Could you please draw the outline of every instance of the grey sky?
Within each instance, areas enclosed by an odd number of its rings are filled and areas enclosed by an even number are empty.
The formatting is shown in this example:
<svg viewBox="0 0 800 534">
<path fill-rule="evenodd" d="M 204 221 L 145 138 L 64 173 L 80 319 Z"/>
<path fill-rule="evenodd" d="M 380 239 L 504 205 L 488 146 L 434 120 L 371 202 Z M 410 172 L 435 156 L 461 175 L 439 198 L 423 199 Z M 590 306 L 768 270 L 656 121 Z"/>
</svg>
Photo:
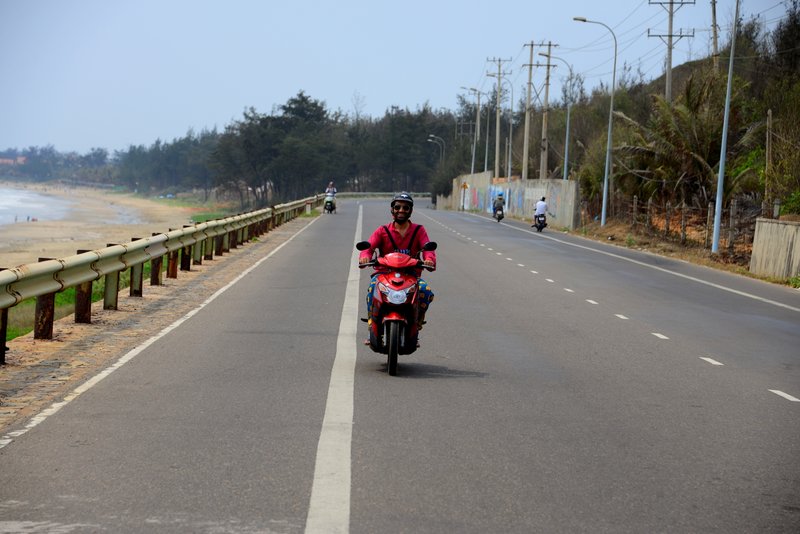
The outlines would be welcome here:
<svg viewBox="0 0 800 534">
<path fill-rule="evenodd" d="M 586 77 L 586 90 L 610 81 L 614 42 L 603 26 L 573 22 L 573 15 L 600 21 L 613 28 L 619 42 L 618 73 L 625 61 L 650 79 L 662 73 L 667 46 L 647 33 L 667 33 L 667 10 L 646 0 L 562 0 L 554 2 L 511 0 L 407 0 L 397 3 L 380 0 L 283 1 L 229 0 L 0 0 L 0 63 L 2 67 L 0 149 L 52 145 L 58 150 L 85 152 L 96 146 L 118 151 L 132 144 L 149 145 L 159 138 L 167 141 L 204 128 L 221 130 L 250 106 L 266 114 L 302 90 L 334 109 L 353 115 L 358 101 L 361 114 L 379 117 L 393 105 L 413 110 L 427 102 L 434 108 L 456 109 L 456 98 L 464 85 L 489 91 L 494 81 L 485 74 L 496 69 L 486 58 L 512 59 L 503 66 L 519 100 L 527 80 L 528 42 L 551 41 L 559 46 L 553 51 Z M 677 10 L 673 31 L 696 29 L 694 39 L 682 38 L 675 46 L 673 65 L 710 53 L 711 6 L 709 0 L 698 0 Z M 786 10 L 781 0 L 741 0 L 745 20 L 757 14 L 770 30 Z M 721 44 L 728 41 L 735 0 L 717 0 L 717 13 Z M 550 99 L 560 99 L 560 81 L 568 70 L 557 61 Z M 532 82 L 537 89 L 543 86 L 545 68 L 535 68 Z"/>
</svg>

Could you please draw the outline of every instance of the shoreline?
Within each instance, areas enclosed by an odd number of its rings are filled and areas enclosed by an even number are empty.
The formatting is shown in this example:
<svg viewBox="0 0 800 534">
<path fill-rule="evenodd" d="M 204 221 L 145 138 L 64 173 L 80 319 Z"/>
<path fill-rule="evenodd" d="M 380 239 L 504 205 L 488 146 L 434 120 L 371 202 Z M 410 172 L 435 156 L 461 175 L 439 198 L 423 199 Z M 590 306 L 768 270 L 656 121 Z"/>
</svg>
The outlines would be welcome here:
<svg viewBox="0 0 800 534">
<path fill-rule="evenodd" d="M 68 201 L 72 204 L 62 219 L 48 221 L 22 221 L 15 223 L 0 225 L 0 268 L 11 268 L 39 261 L 39 257 L 59 259 L 74 255 L 80 250 L 93 250 L 104 248 L 111 243 L 128 243 L 134 238 L 148 237 L 154 233 L 163 233 L 190 223 L 191 209 L 171 206 L 135 196 L 131 193 L 114 193 L 103 189 L 47 184 L 25 184 L 0 180 L 0 187 L 30 191 Z"/>
</svg>

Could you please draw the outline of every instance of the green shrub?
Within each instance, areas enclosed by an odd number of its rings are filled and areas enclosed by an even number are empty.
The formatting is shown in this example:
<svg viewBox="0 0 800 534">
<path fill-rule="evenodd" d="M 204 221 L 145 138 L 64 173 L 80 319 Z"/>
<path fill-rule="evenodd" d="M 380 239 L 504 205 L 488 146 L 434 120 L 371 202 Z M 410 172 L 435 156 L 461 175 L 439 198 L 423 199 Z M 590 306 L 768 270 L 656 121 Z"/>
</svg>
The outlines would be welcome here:
<svg viewBox="0 0 800 534">
<path fill-rule="evenodd" d="M 781 215 L 792 214 L 800 214 L 800 190 L 794 192 L 786 199 L 782 205 L 781 210 Z"/>
</svg>

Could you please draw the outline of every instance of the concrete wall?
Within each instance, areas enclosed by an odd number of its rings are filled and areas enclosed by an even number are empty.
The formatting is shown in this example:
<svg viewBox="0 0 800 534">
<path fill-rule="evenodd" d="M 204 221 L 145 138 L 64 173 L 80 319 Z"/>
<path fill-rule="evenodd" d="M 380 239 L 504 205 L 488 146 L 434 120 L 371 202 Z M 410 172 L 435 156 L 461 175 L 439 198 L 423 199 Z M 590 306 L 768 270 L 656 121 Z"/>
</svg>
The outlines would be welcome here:
<svg viewBox="0 0 800 534">
<path fill-rule="evenodd" d="M 452 181 L 454 194 L 449 197 L 438 197 L 437 206 L 442 209 L 481 211 L 490 214 L 492 210 L 492 202 L 498 192 L 502 191 L 506 199 L 506 215 L 531 221 L 536 201 L 544 196 L 548 205 L 548 223 L 551 228 L 564 227 L 574 230 L 580 223 L 579 187 L 577 181 L 556 179 L 513 180 L 509 183 L 493 183 L 491 170 L 486 172 L 459 176 Z"/>
<path fill-rule="evenodd" d="M 800 223 L 759 218 L 757 219 L 750 265 L 750 271 L 755 274 L 780 278 L 788 278 L 800 275 Z"/>
</svg>

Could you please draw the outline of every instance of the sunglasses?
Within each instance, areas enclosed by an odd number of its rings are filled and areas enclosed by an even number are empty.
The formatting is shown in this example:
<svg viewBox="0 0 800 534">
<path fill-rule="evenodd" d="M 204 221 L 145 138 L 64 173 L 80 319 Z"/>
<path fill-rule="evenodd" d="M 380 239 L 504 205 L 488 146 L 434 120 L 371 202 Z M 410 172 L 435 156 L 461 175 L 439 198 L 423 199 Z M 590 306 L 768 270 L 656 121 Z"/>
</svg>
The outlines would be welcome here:
<svg viewBox="0 0 800 534">
<path fill-rule="evenodd" d="M 406 205 L 397 205 L 392 208 L 394 211 L 403 212 L 409 212 L 411 211 L 411 207 Z"/>
</svg>

